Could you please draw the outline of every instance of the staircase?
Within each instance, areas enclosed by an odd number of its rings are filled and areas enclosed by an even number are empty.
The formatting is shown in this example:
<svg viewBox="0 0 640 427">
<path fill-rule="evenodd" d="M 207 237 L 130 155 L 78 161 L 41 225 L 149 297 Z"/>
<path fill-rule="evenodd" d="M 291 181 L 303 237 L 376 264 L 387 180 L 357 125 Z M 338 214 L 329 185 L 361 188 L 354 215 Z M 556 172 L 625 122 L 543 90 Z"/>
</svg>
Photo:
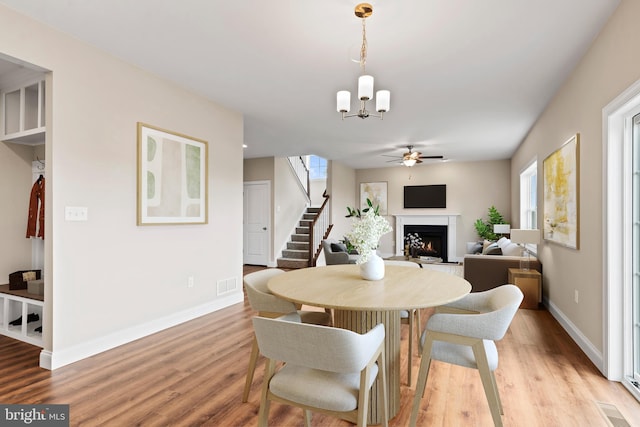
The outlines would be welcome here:
<svg viewBox="0 0 640 427">
<path fill-rule="evenodd" d="M 277 259 L 277 264 L 278 268 L 285 268 L 296 269 L 310 267 L 310 258 L 309 243 L 310 227 L 321 208 L 308 207 L 298 225 L 289 242 L 287 242 L 287 248 L 282 251 L 282 257 Z M 315 243 L 319 245 L 320 241 Z"/>
</svg>

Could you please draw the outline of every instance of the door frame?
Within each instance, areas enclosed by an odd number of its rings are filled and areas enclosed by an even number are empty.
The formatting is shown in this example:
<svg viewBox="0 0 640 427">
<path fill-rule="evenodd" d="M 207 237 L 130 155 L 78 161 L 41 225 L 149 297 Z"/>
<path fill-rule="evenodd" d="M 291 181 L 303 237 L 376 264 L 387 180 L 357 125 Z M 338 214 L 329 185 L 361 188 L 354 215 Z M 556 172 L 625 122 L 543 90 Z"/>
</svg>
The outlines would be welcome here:
<svg viewBox="0 0 640 427">
<path fill-rule="evenodd" d="M 603 152 L 603 240 L 604 244 L 603 271 L 603 340 L 603 372 L 608 380 L 619 381 L 640 401 L 640 392 L 629 380 L 629 360 L 624 354 L 628 354 L 631 331 L 628 324 L 631 281 L 631 251 L 630 214 L 631 192 L 629 175 L 630 171 L 631 124 L 633 116 L 640 112 L 640 80 L 638 80 L 602 109 Z"/>
<path fill-rule="evenodd" d="M 247 241 L 246 237 L 246 229 L 244 226 L 244 220 L 246 217 L 244 199 L 245 189 L 247 185 L 266 185 L 268 196 L 268 206 L 266 206 L 266 211 L 267 221 L 269 229 L 267 235 L 267 250 L 265 262 L 265 266 L 271 267 L 275 266 L 272 260 L 273 233 L 272 214 L 272 208 L 273 200 L 272 202 L 271 180 L 258 180 L 254 181 L 244 181 L 243 184 L 243 265 L 246 252 L 245 242 Z"/>
</svg>

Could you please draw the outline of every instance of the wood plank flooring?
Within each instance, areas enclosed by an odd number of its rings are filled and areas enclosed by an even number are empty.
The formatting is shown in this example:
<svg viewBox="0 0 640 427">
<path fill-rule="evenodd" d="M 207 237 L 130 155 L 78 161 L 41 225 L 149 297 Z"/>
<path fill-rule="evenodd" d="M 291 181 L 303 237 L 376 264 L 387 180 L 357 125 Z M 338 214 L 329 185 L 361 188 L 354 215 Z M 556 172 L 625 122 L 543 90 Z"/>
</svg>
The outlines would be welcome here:
<svg viewBox="0 0 640 427">
<path fill-rule="evenodd" d="M 248 404 L 240 403 L 249 355 L 252 335 L 251 317 L 254 313 L 244 302 L 51 372 L 38 367 L 39 348 L 0 335 L 0 403 L 47 403 L 70 404 L 71 426 L 235 426 L 256 425 L 263 365 L 259 362 Z M 505 413 L 504 426 L 609 426 L 597 407 L 596 402 L 604 402 L 615 406 L 632 426 L 640 426 L 640 405 L 620 384 L 606 381 L 546 310 L 519 310 L 506 337 L 498 343 L 501 364 L 496 373 Z M 418 426 L 492 426 L 492 420 L 477 371 L 434 362 L 420 410 Z M 392 427 L 408 425 L 420 358 L 413 356 L 414 384 L 410 388 L 403 383 L 400 413 L 389 422 Z M 269 419 L 271 426 L 302 426 L 302 411 L 273 403 Z M 345 422 L 316 414 L 313 419 L 313 426 L 350 426 Z M 402 357 L 406 357 L 408 329 L 403 326 Z M 406 362 L 401 360 L 401 377 L 406 382 Z M 430 312 L 424 309 L 422 318 L 425 322 Z"/>
</svg>

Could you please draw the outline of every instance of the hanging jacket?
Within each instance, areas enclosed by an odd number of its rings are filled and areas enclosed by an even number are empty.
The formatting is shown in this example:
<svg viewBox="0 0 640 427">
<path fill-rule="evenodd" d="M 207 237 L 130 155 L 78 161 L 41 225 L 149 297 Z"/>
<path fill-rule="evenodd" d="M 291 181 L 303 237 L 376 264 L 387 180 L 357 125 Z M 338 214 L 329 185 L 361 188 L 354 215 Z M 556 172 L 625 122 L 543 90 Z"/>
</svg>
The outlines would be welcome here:
<svg viewBox="0 0 640 427">
<path fill-rule="evenodd" d="M 31 191 L 28 215 L 28 219 L 26 237 L 28 238 L 33 237 L 39 237 L 44 239 L 44 214 L 45 192 L 45 178 L 41 175 L 34 184 Z M 38 224 L 37 235 L 36 235 L 36 227 Z"/>
</svg>

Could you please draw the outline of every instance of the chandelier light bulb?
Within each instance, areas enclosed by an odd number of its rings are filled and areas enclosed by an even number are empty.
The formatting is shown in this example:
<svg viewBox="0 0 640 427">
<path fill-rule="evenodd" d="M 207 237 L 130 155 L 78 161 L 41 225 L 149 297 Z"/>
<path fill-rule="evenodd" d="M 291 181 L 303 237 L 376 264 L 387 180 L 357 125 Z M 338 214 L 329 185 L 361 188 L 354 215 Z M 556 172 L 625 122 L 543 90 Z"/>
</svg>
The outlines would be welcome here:
<svg viewBox="0 0 640 427">
<path fill-rule="evenodd" d="M 389 111 L 390 107 L 390 91 L 386 90 L 380 90 L 376 92 L 376 111 L 380 113 L 384 113 Z"/>
<path fill-rule="evenodd" d="M 341 113 L 348 113 L 350 110 L 350 92 L 348 91 L 345 90 L 337 92 L 337 111 Z"/>
<path fill-rule="evenodd" d="M 373 98 L 374 77 L 367 75 L 361 75 L 358 80 L 358 96 L 361 101 L 367 101 Z"/>
</svg>

